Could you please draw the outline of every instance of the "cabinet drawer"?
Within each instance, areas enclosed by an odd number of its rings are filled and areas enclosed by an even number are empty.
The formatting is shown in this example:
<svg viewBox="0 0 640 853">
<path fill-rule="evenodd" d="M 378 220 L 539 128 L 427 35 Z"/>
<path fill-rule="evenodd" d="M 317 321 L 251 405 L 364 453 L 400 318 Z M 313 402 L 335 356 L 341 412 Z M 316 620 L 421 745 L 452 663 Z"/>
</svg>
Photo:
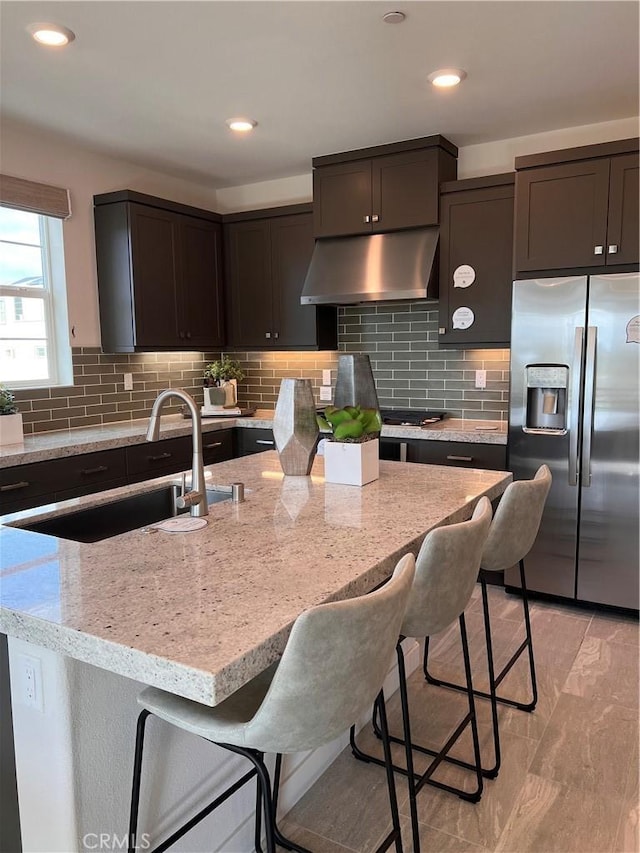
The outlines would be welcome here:
<svg viewBox="0 0 640 853">
<path fill-rule="evenodd" d="M 125 453 L 121 448 L 24 465 L 0 470 L 0 506 L 3 512 L 10 512 L 53 501 L 55 493 L 73 490 L 75 494 L 86 494 L 108 486 L 103 485 L 113 481 L 124 482 L 126 474 Z"/>
<path fill-rule="evenodd" d="M 237 456 L 242 456 L 276 449 L 272 430 L 259 428 L 236 428 L 237 437 L 236 442 L 237 452 Z"/>
<path fill-rule="evenodd" d="M 228 460 L 233 458 L 233 429 L 227 429 L 229 430 L 213 431 L 203 434 L 203 457 L 205 466 Z"/>
<path fill-rule="evenodd" d="M 380 458 L 389 460 L 494 470 L 506 470 L 506 446 L 416 439 L 404 441 L 396 438 L 385 439 L 380 440 Z"/>
<path fill-rule="evenodd" d="M 431 441 L 421 441 L 418 450 L 418 461 L 423 463 L 495 470 L 506 470 L 506 446 L 471 443 Z"/>
<path fill-rule="evenodd" d="M 136 482 L 181 470 L 185 470 L 191 466 L 192 450 L 192 443 L 190 435 L 135 445 L 126 448 L 126 457 L 127 475 L 130 482 Z"/>
</svg>

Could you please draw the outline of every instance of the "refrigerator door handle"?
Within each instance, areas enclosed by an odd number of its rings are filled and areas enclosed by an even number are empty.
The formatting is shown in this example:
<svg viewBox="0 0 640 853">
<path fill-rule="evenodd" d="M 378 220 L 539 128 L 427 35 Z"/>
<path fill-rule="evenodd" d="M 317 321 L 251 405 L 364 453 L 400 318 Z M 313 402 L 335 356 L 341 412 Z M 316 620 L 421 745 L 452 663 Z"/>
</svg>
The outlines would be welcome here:
<svg viewBox="0 0 640 853">
<path fill-rule="evenodd" d="M 584 337 L 584 327 L 576 327 L 575 332 L 571 384 L 571 402 L 569 416 L 569 444 L 568 477 L 569 486 L 578 486 L 578 455 L 579 433 L 580 394 Z"/>
<path fill-rule="evenodd" d="M 591 448 L 593 429 L 593 421 L 595 397 L 595 369 L 597 337 L 597 327 L 589 326 L 587 332 L 585 371 L 585 388 L 582 454 L 580 469 L 581 487 L 587 487 L 591 486 Z"/>
</svg>

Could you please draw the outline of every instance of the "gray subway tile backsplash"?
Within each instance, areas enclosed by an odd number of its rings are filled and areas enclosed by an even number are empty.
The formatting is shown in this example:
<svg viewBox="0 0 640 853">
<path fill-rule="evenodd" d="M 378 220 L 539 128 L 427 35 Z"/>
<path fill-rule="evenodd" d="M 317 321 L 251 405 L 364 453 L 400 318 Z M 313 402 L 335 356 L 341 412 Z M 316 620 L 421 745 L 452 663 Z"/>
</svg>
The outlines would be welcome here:
<svg viewBox="0 0 640 853">
<path fill-rule="evenodd" d="M 509 389 L 509 351 L 504 349 L 466 350 L 438 349 L 438 310 L 436 304 L 398 302 L 350 306 L 339 308 L 339 351 L 369 353 L 381 407 L 424 408 L 443 410 L 455 417 L 495 420 L 507 420 Z M 95 347 L 73 348 L 74 386 L 61 388 L 16 391 L 26 434 L 148 417 L 157 392 L 168 387 L 183 388 L 194 396 L 198 405 L 203 403 L 202 378 L 205 365 L 219 357 L 219 353 L 174 352 L 107 354 Z M 317 404 L 324 369 L 330 369 L 334 386 L 339 352 L 225 351 L 240 361 L 246 376 L 238 388 L 240 405 L 274 408 L 281 380 L 286 377 L 311 378 Z M 487 371 L 486 390 L 475 389 L 475 372 L 479 368 Z M 123 373 L 133 373 L 133 391 L 124 391 Z"/>
</svg>

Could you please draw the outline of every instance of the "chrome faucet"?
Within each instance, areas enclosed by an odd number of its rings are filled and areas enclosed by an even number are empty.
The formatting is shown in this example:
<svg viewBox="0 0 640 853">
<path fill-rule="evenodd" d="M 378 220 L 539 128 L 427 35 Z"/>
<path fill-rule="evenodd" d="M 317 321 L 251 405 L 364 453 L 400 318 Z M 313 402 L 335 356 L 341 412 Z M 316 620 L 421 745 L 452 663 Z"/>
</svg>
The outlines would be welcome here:
<svg viewBox="0 0 640 853">
<path fill-rule="evenodd" d="M 151 413 L 146 437 L 146 441 L 157 441 L 159 437 L 161 409 L 168 398 L 176 397 L 186 404 L 190 411 L 192 422 L 192 438 L 193 450 L 192 461 L 191 490 L 177 499 L 177 508 L 190 507 L 190 516 L 199 517 L 208 515 L 208 508 L 204 474 L 202 446 L 202 432 L 200 414 L 193 398 L 186 391 L 179 389 L 169 389 L 161 392 L 154 402 Z"/>
</svg>

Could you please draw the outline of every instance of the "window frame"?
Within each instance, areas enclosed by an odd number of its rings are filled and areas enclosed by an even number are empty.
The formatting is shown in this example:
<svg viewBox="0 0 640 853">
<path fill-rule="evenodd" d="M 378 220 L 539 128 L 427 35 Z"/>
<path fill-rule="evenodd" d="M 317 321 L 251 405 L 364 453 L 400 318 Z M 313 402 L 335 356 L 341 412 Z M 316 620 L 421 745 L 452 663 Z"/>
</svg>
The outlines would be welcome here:
<svg viewBox="0 0 640 853">
<path fill-rule="evenodd" d="M 63 246 L 62 220 L 33 210 L 20 211 L 38 217 L 42 276 L 42 286 L 0 285 L 0 297 L 17 297 L 42 300 L 43 307 L 48 373 L 47 377 L 26 380 L 1 378 L 14 389 L 32 389 L 64 386 L 73 384 L 72 357 L 68 328 L 67 298 Z M 0 341 L 9 341 L 0 326 Z M 0 203 L 0 207 L 10 210 L 16 208 Z M 5 243 L 17 242 L 0 240 Z"/>
</svg>

